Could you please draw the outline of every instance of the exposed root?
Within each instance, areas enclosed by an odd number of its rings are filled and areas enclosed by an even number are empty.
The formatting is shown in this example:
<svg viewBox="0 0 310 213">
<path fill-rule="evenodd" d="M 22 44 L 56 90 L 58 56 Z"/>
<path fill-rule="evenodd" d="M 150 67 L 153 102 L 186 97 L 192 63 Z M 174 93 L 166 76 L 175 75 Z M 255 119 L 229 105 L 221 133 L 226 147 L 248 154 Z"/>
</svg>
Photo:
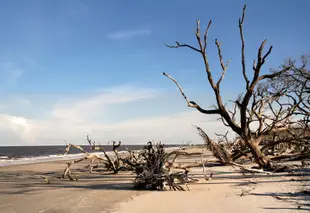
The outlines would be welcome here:
<svg viewBox="0 0 310 213">
<path fill-rule="evenodd" d="M 154 146 L 150 141 L 145 148 L 139 155 L 141 159 L 140 163 L 136 164 L 136 171 L 135 169 L 137 175 L 134 181 L 134 188 L 140 189 L 163 190 L 165 189 L 165 186 L 168 186 L 170 190 L 179 190 L 184 191 L 185 189 L 181 185 L 185 185 L 188 190 L 187 183 L 194 181 L 195 180 L 188 177 L 188 170 L 184 169 L 184 172 L 170 172 L 170 167 L 165 166 L 165 164 L 171 166 L 175 160 L 177 156 L 182 155 L 192 155 L 182 152 L 173 152 L 169 154 L 165 153 L 163 145 L 159 144 Z M 175 156 L 172 162 L 167 163 L 168 158 L 175 153 Z M 196 152 L 192 154 L 197 154 Z"/>
</svg>

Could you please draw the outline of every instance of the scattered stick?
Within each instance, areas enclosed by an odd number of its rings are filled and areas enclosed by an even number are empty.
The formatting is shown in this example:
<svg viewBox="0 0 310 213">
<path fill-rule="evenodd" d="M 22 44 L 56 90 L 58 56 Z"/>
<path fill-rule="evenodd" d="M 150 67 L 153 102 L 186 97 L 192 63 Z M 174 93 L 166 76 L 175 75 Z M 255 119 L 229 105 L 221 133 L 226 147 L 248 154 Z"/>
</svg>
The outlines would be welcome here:
<svg viewBox="0 0 310 213">
<path fill-rule="evenodd" d="M 206 176 L 206 173 L 205 175 L 205 179 L 209 181 L 210 180 L 211 180 L 213 176 L 213 172 L 212 171 L 209 177 Z"/>
<path fill-rule="evenodd" d="M 206 175 L 205 170 L 205 166 L 203 162 L 203 153 L 201 153 L 201 162 L 203 169 L 203 173 L 205 177 Z"/>
<path fill-rule="evenodd" d="M 51 182 L 49 178 L 47 177 L 41 176 L 42 180 L 43 178 L 47 184 L 51 184 Z"/>
</svg>

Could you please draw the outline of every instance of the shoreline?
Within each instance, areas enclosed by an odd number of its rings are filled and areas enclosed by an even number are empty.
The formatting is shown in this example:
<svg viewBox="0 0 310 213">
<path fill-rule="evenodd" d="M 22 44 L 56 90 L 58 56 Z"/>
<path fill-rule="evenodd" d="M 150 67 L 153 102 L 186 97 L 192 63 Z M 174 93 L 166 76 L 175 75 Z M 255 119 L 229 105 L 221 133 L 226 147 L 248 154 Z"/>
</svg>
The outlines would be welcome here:
<svg viewBox="0 0 310 213">
<path fill-rule="evenodd" d="M 213 172 L 213 178 L 206 181 L 200 167 L 190 169 L 190 176 L 199 179 L 199 183 L 187 184 L 191 191 L 139 191 L 133 189 L 132 181 L 136 175 L 131 172 L 121 172 L 117 174 L 105 173 L 92 173 L 80 171 L 87 162 L 78 164 L 72 166 L 72 172 L 78 175 L 79 181 L 61 180 L 56 178 L 51 179 L 51 184 L 47 184 L 40 176 L 42 175 L 57 176 L 64 171 L 64 161 L 59 162 L 49 162 L 34 164 L 0 167 L 0 208 L 3 213 L 43 212 L 52 213 L 102 213 L 106 212 L 113 213 L 140 213 L 144 212 L 153 213 L 161 212 L 168 213 L 172 211 L 181 213 L 210 212 L 227 212 L 228 208 L 230 212 L 247 213 L 271 212 L 280 213 L 310 212 L 310 206 L 305 205 L 310 203 L 310 195 L 302 194 L 303 190 L 310 190 L 310 168 L 306 168 L 305 172 L 277 173 L 271 175 L 257 174 L 243 174 L 229 166 L 214 165 L 206 166 L 205 171 L 208 176 Z M 180 163 L 191 163 L 201 160 L 200 156 L 194 157 L 181 156 L 176 161 Z M 204 159 L 213 155 L 209 152 L 204 150 Z M 187 151 L 197 152 L 197 148 L 188 148 Z"/>
<path fill-rule="evenodd" d="M 3 167 L 21 165 L 35 164 L 39 163 L 52 162 L 57 162 L 70 161 L 75 160 L 81 158 L 86 155 L 83 153 L 78 153 L 76 154 L 69 154 L 65 155 L 63 154 L 59 154 L 43 156 L 29 157 L 25 157 L 13 159 L 4 159 L 0 158 L 0 168 Z M 181 149 L 183 148 L 181 146 L 178 146 L 174 147 L 169 147 L 165 148 L 167 151 Z M 103 152 L 91 152 L 92 154 L 96 154 L 104 156 Z M 127 153 L 126 149 L 121 151 L 118 151 L 119 154 L 123 154 Z M 106 151 L 106 152 L 109 156 L 113 155 L 113 151 Z M 139 149 L 135 150 L 130 150 L 135 152 L 139 151 Z"/>
</svg>

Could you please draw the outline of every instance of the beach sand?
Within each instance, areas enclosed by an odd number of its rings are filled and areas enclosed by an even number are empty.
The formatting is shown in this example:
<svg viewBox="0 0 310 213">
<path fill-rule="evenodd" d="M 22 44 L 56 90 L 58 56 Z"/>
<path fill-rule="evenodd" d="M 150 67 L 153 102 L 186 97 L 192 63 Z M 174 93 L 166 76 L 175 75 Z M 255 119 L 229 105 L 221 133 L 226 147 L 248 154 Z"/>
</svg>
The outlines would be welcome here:
<svg viewBox="0 0 310 213">
<path fill-rule="evenodd" d="M 305 168 L 303 172 L 281 173 L 269 175 L 261 174 L 247 174 L 243 175 L 230 166 L 214 166 L 206 167 L 206 174 L 213 172 L 213 178 L 207 181 L 203 177 L 202 168 L 192 168 L 190 174 L 201 180 L 197 183 L 188 185 L 191 191 L 182 192 L 166 191 L 161 192 L 137 191 L 132 189 L 132 182 L 134 175 L 130 172 L 122 172 L 116 175 L 112 174 L 99 175 L 101 174 L 78 173 L 79 181 L 62 180 L 55 178 L 51 178 L 51 184 L 47 184 L 40 176 L 59 176 L 65 167 L 64 162 L 50 162 L 46 163 L 0 167 L 0 213 L 33 213 L 37 212 L 56 213 L 69 213 L 73 212 L 82 213 L 112 212 L 119 213 L 140 213 L 176 212 L 180 213 L 211 212 L 236 212 L 240 213 L 257 212 L 310 212 L 310 195 L 306 193 L 310 188 L 310 169 Z M 200 157 L 182 157 L 177 161 L 184 163 L 199 161 Z M 76 164 L 73 171 L 83 167 L 83 164 Z M 205 157 L 211 157 L 209 152 L 205 151 Z M 191 151 L 198 151 L 193 149 Z"/>
</svg>

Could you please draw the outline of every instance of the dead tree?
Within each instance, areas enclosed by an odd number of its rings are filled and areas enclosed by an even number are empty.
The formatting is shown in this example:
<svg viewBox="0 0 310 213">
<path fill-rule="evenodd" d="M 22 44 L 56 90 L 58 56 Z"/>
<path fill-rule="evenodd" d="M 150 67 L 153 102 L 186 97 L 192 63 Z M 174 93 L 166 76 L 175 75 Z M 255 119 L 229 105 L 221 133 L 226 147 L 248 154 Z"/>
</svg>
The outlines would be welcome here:
<svg viewBox="0 0 310 213">
<path fill-rule="evenodd" d="M 233 111 L 229 110 L 225 105 L 221 95 L 221 83 L 224 77 L 228 67 L 228 62 L 224 63 L 220 42 L 215 38 L 215 44 L 217 48 L 221 70 L 221 75 L 218 80 L 215 80 L 211 71 L 207 53 L 208 32 L 211 25 L 211 19 L 203 35 L 201 35 L 200 24 L 200 20 L 197 20 L 197 26 L 195 34 L 198 45 L 197 47 L 187 44 L 183 44 L 178 42 L 173 46 L 165 44 L 170 48 L 188 48 L 196 52 L 202 57 L 209 84 L 214 94 L 216 101 L 216 107 L 213 109 L 205 109 L 195 102 L 188 99 L 183 90 L 177 81 L 167 73 L 162 73 L 176 84 L 187 103 L 188 107 L 196 108 L 200 112 L 207 115 L 215 114 L 219 115 L 224 125 L 230 128 L 239 135 L 249 149 L 259 167 L 268 170 L 273 169 L 270 159 L 264 155 L 259 146 L 266 136 L 272 132 L 273 130 L 282 126 L 287 126 L 298 108 L 299 102 L 295 103 L 288 107 L 283 107 L 283 103 L 278 100 L 279 97 L 283 97 L 283 94 L 268 94 L 268 97 L 263 96 L 269 91 L 263 88 L 263 82 L 276 80 L 280 76 L 292 71 L 292 65 L 288 64 L 267 74 L 261 74 L 262 68 L 267 58 L 270 54 L 272 50 L 272 45 L 265 54 L 263 53 L 267 40 L 265 40 L 261 43 L 257 53 L 257 58 L 253 63 L 253 77 L 249 78 L 246 70 L 245 59 L 245 44 L 243 32 L 243 27 L 245 16 L 246 4 L 243 9 L 241 18 L 239 20 L 239 28 L 241 43 L 241 55 L 242 73 L 245 83 L 245 90 L 234 102 L 235 106 Z M 250 127 L 255 122 L 259 127 L 255 130 Z M 266 105 L 271 111 L 271 115 L 266 112 Z M 240 117 L 238 122 L 236 113 Z M 279 108 L 281 110 L 273 110 Z"/>
<path fill-rule="evenodd" d="M 286 60 L 283 67 L 290 67 L 290 71 L 285 72 L 278 76 L 273 80 L 269 80 L 266 85 L 265 88 L 266 97 L 275 97 L 276 99 L 273 103 L 277 104 L 276 110 L 274 110 L 272 104 L 268 103 L 269 110 L 273 116 L 265 117 L 264 119 L 278 118 L 271 120 L 274 122 L 268 122 L 277 124 L 274 128 L 270 128 L 269 132 L 271 133 L 272 137 L 265 141 L 262 149 L 266 150 L 266 149 L 271 147 L 273 150 L 279 145 L 293 152 L 300 152 L 309 149 L 310 144 L 310 122 L 309 124 L 310 116 L 310 77 L 309 62 L 310 57 L 303 55 L 301 58 L 301 65 L 297 66 L 295 61 L 291 59 Z M 281 116 L 283 119 L 279 119 Z"/>
</svg>

